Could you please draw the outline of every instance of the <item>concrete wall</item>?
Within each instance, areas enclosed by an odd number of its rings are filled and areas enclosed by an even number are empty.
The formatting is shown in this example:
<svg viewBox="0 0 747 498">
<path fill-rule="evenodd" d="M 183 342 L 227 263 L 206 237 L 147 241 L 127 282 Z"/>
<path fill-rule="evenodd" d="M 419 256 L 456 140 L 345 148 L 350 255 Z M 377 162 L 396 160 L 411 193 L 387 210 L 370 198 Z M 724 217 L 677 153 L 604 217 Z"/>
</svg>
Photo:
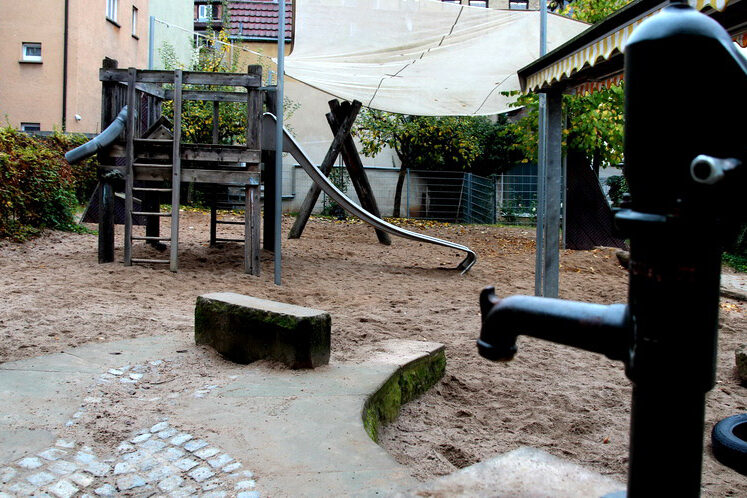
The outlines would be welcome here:
<svg viewBox="0 0 747 498">
<path fill-rule="evenodd" d="M 0 82 L 0 115 L 16 128 L 22 122 L 39 122 L 42 130 L 60 129 L 62 125 L 63 50 L 64 42 L 64 0 L 38 0 L 31 2 L 1 0 L 0 32 L 3 36 L 3 42 L 0 46 L 0 67 L 4 68 Z M 67 109 L 67 131 L 94 133 L 101 131 L 100 116 L 101 86 L 98 77 L 98 70 L 104 57 L 118 59 L 120 67 L 133 66 L 143 68 L 147 65 L 148 27 L 148 0 L 119 0 L 117 24 L 106 19 L 106 2 L 99 0 L 78 0 L 69 2 Z M 42 44 L 42 64 L 20 63 L 22 42 L 37 42 Z M 132 7 L 138 8 L 138 28 L 134 37 L 132 31 Z M 76 113 L 82 119 L 76 120 Z"/>
<path fill-rule="evenodd" d="M 189 66 L 194 52 L 193 47 L 193 38 L 192 34 L 194 23 L 194 0 L 149 0 L 150 16 L 154 16 L 157 20 L 154 25 L 153 38 L 154 53 L 153 58 L 153 69 L 165 69 L 162 54 L 163 47 L 167 44 L 174 48 L 177 60 L 185 66 Z"/>
</svg>

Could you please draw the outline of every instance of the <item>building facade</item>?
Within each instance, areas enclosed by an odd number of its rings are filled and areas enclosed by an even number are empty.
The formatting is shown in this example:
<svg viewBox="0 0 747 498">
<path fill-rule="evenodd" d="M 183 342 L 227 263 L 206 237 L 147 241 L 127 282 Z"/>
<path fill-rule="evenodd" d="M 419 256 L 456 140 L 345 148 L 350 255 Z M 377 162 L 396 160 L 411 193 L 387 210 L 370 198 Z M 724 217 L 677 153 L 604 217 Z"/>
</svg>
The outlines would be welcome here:
<svg viewBox="0 0 747 498">
<path fill-rule="evenodd" d="M 191 30 L 192 0 L 36 0 L 32 2 L 0 0 L 3 15 L 0 19 L 0 31 L 3 35 L 0 53 L 0 117 L 2 124 L 29 131 L 43 131 L 62 130 L 70 132 L 97 133 L 101 131 L 101 85 L 99 81 L 99 69 L 104 58 L 116 59 L 120 67 L 147 68 L 149 60 L 149 22 L 151 5 L 160 9 L 156 12 L 174 25 L 180 18 L 185 31 Z"/>
</svg>

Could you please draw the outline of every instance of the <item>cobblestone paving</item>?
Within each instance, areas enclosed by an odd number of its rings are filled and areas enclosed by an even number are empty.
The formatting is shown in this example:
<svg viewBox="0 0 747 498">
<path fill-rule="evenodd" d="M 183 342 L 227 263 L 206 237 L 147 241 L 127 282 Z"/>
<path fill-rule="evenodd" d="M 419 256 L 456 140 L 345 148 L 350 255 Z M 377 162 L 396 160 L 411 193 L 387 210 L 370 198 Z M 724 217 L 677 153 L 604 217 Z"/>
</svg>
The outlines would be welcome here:
<svg viewBox="0 0 747 498">
<path fill-rule="evenodd" d="M 107 496 L 188 496 L 256 498 L 260 496 L 252 473 L 233 457 L 205 439 L 173 426 L 166 419 L 133 433 L 107 455 L 98 454 L 83 442 L 58 439 L 53 446 L 37 453 L 0 466 L 0 498 L 19 496 L 33 496 L 62 498 Z M 98 378 L 100 384 L 110 383 L 135 384 L 141 381 L 150 368 L 160 366 L 162 359 L 147 364 L 110 369 Z M 85 413 L 85 403 L 66 425 L 71 428 Z M 216 387 L 211 385 L 195 391 L 192 396 L 203 397 Z"/>
</svg>

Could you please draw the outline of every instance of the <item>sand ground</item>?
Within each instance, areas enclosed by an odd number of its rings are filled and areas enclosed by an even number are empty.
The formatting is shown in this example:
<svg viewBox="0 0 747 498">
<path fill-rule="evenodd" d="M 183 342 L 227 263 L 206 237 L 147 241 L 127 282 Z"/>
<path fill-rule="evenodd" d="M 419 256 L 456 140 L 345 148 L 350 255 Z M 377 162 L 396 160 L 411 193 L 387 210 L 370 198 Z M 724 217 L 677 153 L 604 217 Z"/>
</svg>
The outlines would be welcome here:
<svg viewBox="0 0 747 498">
<path fill-rule="evenodd" d="M 534 235 L 531 229 L 415 223 L 407 228 L 468 245 L 478 253 L 478 264 L 464 277 L 453 269 L 463 256 L 445 248 L 395 238 L 391 247 L 379 245 L 371 228 L 362 224 L 312 219 L 301 240 L 283 240 L 283 286 L 273 285 L 272 254 L 262 254 L 262 275 L 256 278 L 242 273 L 243 246 L 235 243 L 212 248 L 207 244 L 208 216 L 200 213 L 182 213 L 179 273 L 172 273 L 164 266 L 122 266 L 121 232 L 117 233 L 116 263 L 97 265 L 96 236 L 51 232 L 24 244 L 0 242 L 0 363 L 35 356 L 91 342 L 171 333 L 188 339 L 192 334 L 195 297 L 208 292 L 229 291 L 330 311 L 333 321 L 333 361 L 355 358 L 360 345 L 390 338 L 422 339 L 446 344 L 448 363 L 445 377 L 431 392 L 405 406 L 400 418 L 384 431 L 381 444 L 421 480 L 442 475 L 494 455 L 528 444 L 625 482 L 627 464 L 630 386 L 620 364 L 597 355 L 531 339 L 520 339 L 520 352 L 511 363 L 493 364 L 478 357 L 474 343 L 480 328 L 478 293 L 485 285 L 495 285 L 497 295 L 533 294 Z M 717 387 L 708 395 L 703 491 L 705 496 L 747 496 L 747 478 L 719 464 L 710 455 L 710 429 L 719 419 L 747 410 L 747 393 L 734 372 L 734 349 L 746 340 L 747 320 L 744 303 L 723 298 L 721 305 Z M 560 298 L 607 304 L 627 301 L 627 272 L 619 266 L 612 249 L 561 252 Z M 134 250 L 135 257 L 164 257 L 152 248 L 139 245 Z M 293 220 L 285 218 L 284 234 Z"/>
</svg>

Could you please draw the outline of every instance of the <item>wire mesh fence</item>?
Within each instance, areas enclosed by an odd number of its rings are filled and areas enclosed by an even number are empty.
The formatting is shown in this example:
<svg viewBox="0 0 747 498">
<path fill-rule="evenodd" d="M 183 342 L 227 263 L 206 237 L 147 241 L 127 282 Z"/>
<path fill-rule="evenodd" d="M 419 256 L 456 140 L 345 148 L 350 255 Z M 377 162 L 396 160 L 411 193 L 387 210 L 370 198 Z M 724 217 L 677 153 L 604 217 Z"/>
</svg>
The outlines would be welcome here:
<svg viewBox="0 0 747 498">
<path fill-rule="evenodd" d="M 536 165 L 520 165 L 503 174 L 484 177 L 470 173 L 454 172 L 408 171 L 403 187 L 403 195 L 406 199 L 402 215 L 408 217 L 450 222 L 488 224 L 503 223 L 525 225 L 536 224 L 537 186 Z"/>
<path fill-rule="evenodd" d="M 470 173 L 441 171 L 407 170 L 401 174 L 398 168 L 366 168 L 366 172 L 380 211 L 383 216 L 403 217 L 457 223 L 493 224 L 498 223 L 529 226 L 537 224 L 537 169 L 535 164 L 521 164 L 508 169 L 505 173 L 486 177 Z M 311 181 L 298 168 L 294 168 L 293 175 L 284 182 L 284 195 L 288 194 L 289 203 L 288 208 L 291 212 L 298 209 Z M 355 202 L 359 202 L 347 175 L 340 171 L 341 175 L 337 175 L 340 188 Z M 322 212 L 330 201 L 322 194 L 314 212 Z M 344 170 L 341 165 L 334 168 Z"/>
</svg>

